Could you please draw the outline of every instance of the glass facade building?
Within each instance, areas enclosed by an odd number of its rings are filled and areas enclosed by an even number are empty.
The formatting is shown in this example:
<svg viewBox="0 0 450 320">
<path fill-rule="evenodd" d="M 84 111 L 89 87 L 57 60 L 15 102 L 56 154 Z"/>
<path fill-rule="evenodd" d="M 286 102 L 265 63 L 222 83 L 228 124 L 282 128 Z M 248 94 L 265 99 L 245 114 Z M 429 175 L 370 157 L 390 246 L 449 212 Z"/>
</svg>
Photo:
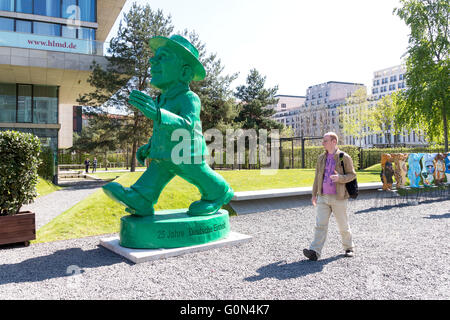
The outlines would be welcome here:
<svg viewBox="0 0 450 320">
<path fill-rule="evenodd" d="M 96 7 L 96 0 L 0 0 L 0 10 L 39 15 L 50 17 L 62 18 L 79 20 L 89 22 L 97 22 Z M 65 37 L 74 39 L 95 40 L 95 28 L 66 26 L 65 24 L 51 23 L 4 17 L 0 17 L 0 31 L 11 31 L 25 33 L 31 33 L 41 35 Z"/>
<path fill-rule="evenodd" d="M 54 150 L 70 148 L 73 144 L 73 108 L 79 95 L 91 89 L 87 81 L 91 71 L 89 67 L 95 61 L 102 65 L 106 65 L 104 43 L 126 0 L 0 0 L 0 130 L 16 130 L 33 133 Z"/>
<path fill-rule="evenodd" d="M 97 6 L 96 4 L 97 0 L 0 0 L 0 10 L 14 12 L 39 15 L 60 18 L 71 18 L 75 15 L 79 16 L 79 20 L 90 22 L 97 22 L 97 14 L 96 10 Z"/>
</svg>

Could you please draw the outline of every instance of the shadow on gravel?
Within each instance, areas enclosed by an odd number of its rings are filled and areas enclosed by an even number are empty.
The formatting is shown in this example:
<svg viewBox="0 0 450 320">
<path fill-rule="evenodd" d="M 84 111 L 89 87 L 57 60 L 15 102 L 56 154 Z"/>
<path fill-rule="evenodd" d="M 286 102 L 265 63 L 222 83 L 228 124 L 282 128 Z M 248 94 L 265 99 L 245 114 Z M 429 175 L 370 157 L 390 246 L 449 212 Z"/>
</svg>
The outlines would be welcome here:
<svg viewBox="0 0 450 320">
<path fill-rule="evenodd" d="M 73 248 L 57 251 L 50 255 L 37 257 L 26 260 L 19 263 L 9 264 L 0 264 L 0 285 L 11 283 L 32 282 L 37 282 L 55 278 L 66 277 L 81 274 L 85 272 L 84 268 L 93 268 L 107 266 L 125 262 L 130 265 L 135 265 L 125 259 L 99 246 L 98 248 L 86 251 L 79 248 Z M 32 246 L 27 249 L 33 249 Z"/>
<path fill-rule="evenodd" d="M 345 256 L 343 255 L 339 255 L 337 256 L 328 258 L 317 261 L 310 261 L 306 259 L 288 264 L 283 261 L 276 262 L 262 267 L 256 270 L 259 275 L 257 275 L 245 278 L 243 279 L 246 281 L 252 282 L 261 280 L 267 278 L 274 278 L 280 280 L 284 280 L 301 277 L 322 271 L 324 266 L 327 264 L 342 258 Z"/>
<path fill-rule="evenodd" d="M 366 209 L 360 210 L 353 212 L 356 214 L 367 213 L 374 212 L 380 210 L 384 211 L 389 210 L 396 208 L 409 207 L 412 209 L 416 206 L 419 205 L 426 204 L 430 204 L 438 202 L 449 201 L 446 199 L 429 199 L 417 201 L 416 203 L 407 203 L 403 202 L 406 200 L 400 198 L 396 200 L 392 200 L 390 204 L 388 203 L 384 203 L 384 204 L 379 202 L 379 199 L 375 199 L 375 200 L 372 205 L 372 206 Z"/>
<path fill-rule="evenodd" d="M 438 215 L 431 215 L 428 217 L 424 217 L 424 219 L 441 219 L 450 218 L 450 213 L 444 213 L 446 214 Z"/>
<path fill-rule="evenodd" d="M 398 208 L 410 206 L 407 204 L 399 204 L 397 205 L 392 205 L 376 206 L 362 210 L 356 211 L 353 213 L 358 214 L 367 213 L 382 210 L 390 210 L 394 208 Z"/>
</svg>

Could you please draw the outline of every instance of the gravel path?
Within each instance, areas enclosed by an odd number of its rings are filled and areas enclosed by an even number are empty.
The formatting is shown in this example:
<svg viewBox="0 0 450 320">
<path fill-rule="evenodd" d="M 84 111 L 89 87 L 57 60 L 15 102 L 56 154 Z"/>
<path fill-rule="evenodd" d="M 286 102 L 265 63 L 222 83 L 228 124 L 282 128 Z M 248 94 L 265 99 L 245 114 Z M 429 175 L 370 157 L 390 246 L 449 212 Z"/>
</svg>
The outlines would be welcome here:
<svg viewBox="0 0 450 320">
<path fill-rule="evenodd" d="M 253 236 L 252 241 L 244 244 L 135 265 L 99 245 L 99 240 L 107 235 L 20 247 L 0 247 L 0 289 L 3 299 L 220 299 L 385 299 L 450 299 L 450 200 L 424 201 L 414 206 L 381 206 L 374 193 L 366 193 L 349 203 L 350 221 L 356 246 L 356 257 L 344 258 L 335 220 L 331 218 L 327 242 L 322 253 L 322 260 L 313 263 L 303 258 L 302 251 L 312 240 L 315 217 L 309 199 L 297 199 L 293 201 L 294 207 L 277 209 L 231 217 L 231 230 Z"/>
<path fill-rule="evenodd" d="M 77 180 L 69 181 L 69 180 L 59 183 L 64 189 L 59 190 L 38 198 L 33 203 L 22 206 L 21 211 L 30 211 L 35 212 L 36 220 L 36 230 L 43 226 L 60 214 L 64 212 L 107 183 L 102 180 L 81 180 Z"/>
</svg>

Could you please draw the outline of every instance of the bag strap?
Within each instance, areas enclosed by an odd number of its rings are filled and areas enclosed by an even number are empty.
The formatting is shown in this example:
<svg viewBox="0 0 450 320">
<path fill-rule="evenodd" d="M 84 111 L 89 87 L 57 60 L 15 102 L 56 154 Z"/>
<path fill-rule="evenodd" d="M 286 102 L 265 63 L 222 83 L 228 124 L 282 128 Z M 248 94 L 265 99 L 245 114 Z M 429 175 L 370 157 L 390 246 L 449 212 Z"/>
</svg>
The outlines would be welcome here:
<svg viewBox="0 0 450 320">
<path fill-rule="evenodd" d="M 342 151 L 339 156 L 339 157 L 341 161 L 341 165 L 343 169 L 343 173 L 346 174 L 345 171 L 345 169 L 343 159 L 344 154 Z"/>
</svg>

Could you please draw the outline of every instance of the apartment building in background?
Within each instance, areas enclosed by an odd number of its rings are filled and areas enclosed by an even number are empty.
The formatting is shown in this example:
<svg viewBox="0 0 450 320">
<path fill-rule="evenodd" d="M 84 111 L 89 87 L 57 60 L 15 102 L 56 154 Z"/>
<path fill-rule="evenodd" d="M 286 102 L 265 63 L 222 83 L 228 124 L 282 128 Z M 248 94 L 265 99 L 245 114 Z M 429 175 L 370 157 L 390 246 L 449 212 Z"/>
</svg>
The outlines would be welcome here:
<svg viewBox="0 0 450 320">
<path fill-rule="evenodd" d="M 425 139 L 423 131 L 414 131 L 408 132 L 404 130 L 395 137 L 390 127 L 386 128 L 383 133 L 371 133 L 371 128 L 368 127 L 363 129 L 368 133 L 363 137 L 359 138 L 351 136 L 345 136 L 345 143 L 360 146 L 364 148 L 392 146 L 394 144 L 405 146 L 424 146 L 428 144 Z M 373 76 L 371 94 L 368 99 L 368 104 L 369 108 L 373 107 L 384 97 L 393 93 L 394 92 L 407 89 L 406 85 L 405 76 L 406 68 L 402 65 L 398 65 L 396 66 L 382 69 L 374 72 Z M 347 109 L 352 109 L 352 106 L 347 106 Z"/>
<path fill-rule="evenodd" d="M 360 88 L 366 88 L 364 84 L 347 82 L 331 81 L 310 86 L 307 89 L 305 102 L 301 107 L 299 111 L 298 124 L 298 136 L 311 137 L 320 137 L 327 132 L 331 131 L 336 132 L 341 139 L 343 138 L 339 120 L 339 107 L 346 103 L 346 99 L 351 96 L 354 92 Z"/>
<path fill-rule="evenodd" d="M 49 146 L 55 151 L 71 147 L 74 127 L 78 125 L 74 119 L 74 107 L 79 94 L 92 90 L 87 82 L 93 60 L 105 66 L 104 43 L 126 0 L 0 0 L 0 130 L 16 130 L 33 133 L 39 137 L 44 145 Z"/>
<path fill-rule="evenodd" d="M 298 118 L 299 116 L 300 108 L 304 103 L 307 97 L 303 96 L 283 95 L 277 95 L 274 97 L 278 99 L 278 103 L 275 105 L 268 106 L 276 110 L 276 113 L 271 117 L 276 121 L 283 124 L 288 127 L 292 128 L 294 132 L 294 136 L 297 136 L 297 131 L 299 128 Z"/>
</svg>

